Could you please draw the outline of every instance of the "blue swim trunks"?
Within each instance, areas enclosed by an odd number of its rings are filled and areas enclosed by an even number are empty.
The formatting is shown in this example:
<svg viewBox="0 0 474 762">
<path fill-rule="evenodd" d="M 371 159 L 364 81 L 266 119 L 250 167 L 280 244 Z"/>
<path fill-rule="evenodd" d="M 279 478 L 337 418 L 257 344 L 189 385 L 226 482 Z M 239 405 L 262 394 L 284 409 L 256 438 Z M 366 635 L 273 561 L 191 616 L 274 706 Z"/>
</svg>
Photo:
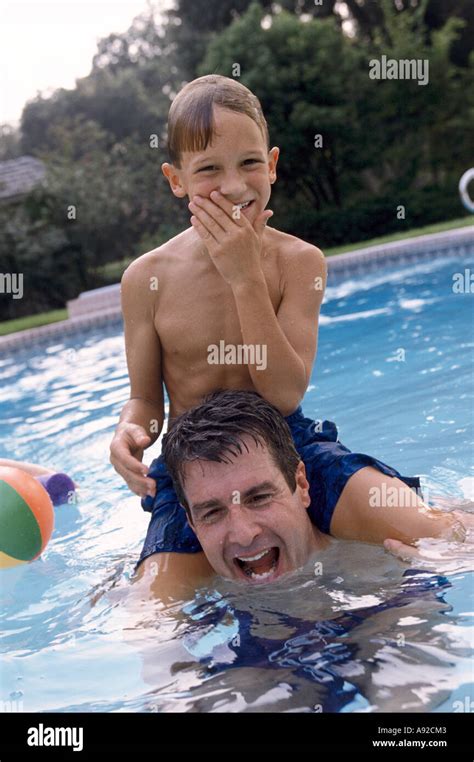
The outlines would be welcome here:
<svg viewBox="0 0 474 762">
<path fill-rule="evenodd" d="M 335 423 L 327 420 L 317 421 L 305 417 L 300 405 L 296 411 L 285 419 L 290 428 L 296 448 L 305 465 L 311 503 L 308 512 L 312 522 L 324 533 L 329 534 L 332 515 L 346 482 L 357 471 L 367 466 L 371 466 L 390 476 L 399 478 L 421 495 L 419 477 L 403 477 L 398 471 L 371 456 L 352 452 L 338 440 L 338 432 Z M 160 552 L 194 553 L 202 551 L 202 547 L 187 520 L 185 510 L 179 503 L 162 454 L 151 463 L 148 476 L 156 480 L 157 488 L 154 498 L 148 496 L 141 501 L 142 508 L 152 514 L 143 548 L 137 566 L 149 555 Z"/>
</svg>

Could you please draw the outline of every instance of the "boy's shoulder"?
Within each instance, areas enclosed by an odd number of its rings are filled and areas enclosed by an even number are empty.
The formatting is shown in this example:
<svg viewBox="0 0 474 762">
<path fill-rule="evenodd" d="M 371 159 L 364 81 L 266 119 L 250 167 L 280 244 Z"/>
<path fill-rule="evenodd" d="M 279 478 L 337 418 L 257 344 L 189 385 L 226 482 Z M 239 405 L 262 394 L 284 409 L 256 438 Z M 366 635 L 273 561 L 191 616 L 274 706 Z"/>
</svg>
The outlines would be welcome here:
<svg viewBox="0 0 474 762">
<path fill-rule="evenodd" d="M 314 252 L 324 256 L 321 250 L 317 246 L 306 241 L 296 236 L 284 232 L 275 228 L 269 228 L 272 232 L 278 236 L 280 248 L 287 250 L 291 253 L 298 253 L 305 250 L 313 250 Z"/>
<path fill-rule="evenodd" d="M 137 282 L 157 274 L 157 266 L 177 266 L 181 264 L 187 268 L 192 264 L 196 254 L 202 246 L 193 228 L 188 228 L 157 247 L 141 255 L 128 266 L 122 277 L 122 283 L 131 282 Z M 303 268 L 310 265 L 320 271 L 326 270 L 326 263 L 324 254 L 317 246 L 297 237 L 274 228 L 268 227 L 265 232 L 265 246 L 270 254 L 275 255 L 280 267 L 296 269 L 299 265 Z"/>
<path fill-rule="evenodd" d="M 324 270 L 326 269 L 325 255 L 317 246 L 295 236 L 273 228 L 269 228 L 269 233 L 271 229 L 271 238 L 279 255 L 288 265 L 294 267 L 299 261 L 303 265 L 306 263 L 311 263 L 317 267 Z"/>
<path fill-rule="evenodd" d="M 140 280 L 156 273 L 156 265 L 162 262 L 169 261 L 181 251 L 189 245 L 189 236 L 184 235 L 189 231 L 183 231 L 167 241 L 143 254 L 139 256 L 130 263 L 124 272 L 122 278 L 122 282 Z"/>
</svg>

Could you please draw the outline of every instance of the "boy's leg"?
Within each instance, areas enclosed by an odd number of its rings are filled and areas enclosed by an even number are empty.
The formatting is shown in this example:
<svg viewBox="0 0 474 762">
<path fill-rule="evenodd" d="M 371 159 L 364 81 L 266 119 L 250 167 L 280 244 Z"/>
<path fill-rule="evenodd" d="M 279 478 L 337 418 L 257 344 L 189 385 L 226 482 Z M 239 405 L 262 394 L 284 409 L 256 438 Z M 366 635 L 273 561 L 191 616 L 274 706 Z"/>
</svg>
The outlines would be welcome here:
<svg viewBox="0 0 474 762">
<path fill-rule="evenodd" d="M 149 556 L 156 553 L 195 553 L 202 552 L 202 548 L 195 534 L 187 520 L 186 512 L 179 502 L 162 455 L 161 455 L 151 463 L 148 476 L 156 480 L 156 492 L 154 498 L 148 497 L 141 500 L 142 508 L 152 514 L 143 548 L 138 562 L 138 566 Z"/>
<path fill-rule="evenodd" d="M 211 576 L 213 571 L 194 532 L 188 522 L 184 508 L 180 505 L 162 455 L 151 463 L 148 475 L 156 480 L 157 485 L 155 498 L 145 497 L 141 502 L 143 509 L 152 513 L 143 547 L 135 569 L 134 581 L 143 585 L 155 597 L 170 601 L 189 593 L 199 583 L 200 579 Z"/>
<path fill-rule="evenodd" d="M 449 535 L 448 539 L 456 539 L 450 532 L 455 531 L 456 517 L 430 508 L 422 500 L 410 487 L 398 478 L 388 476 L 370 466 L 358 470 L 348 479 L 336 504 L 330 526 L 330 532 L 334 537 L 382 544 L 387 539 L 396 539 L 408 544 L 421 537 L 436 537 Z"/>
<path fill-rule="evenodd" d="M 296 447 L 305 465 L 310 488 L 311 504 L 309 508 L 309 515 L 312 521 L 322 532 L 340 537 L 378 542 L 382 532 L 381 527 L 374 534 L 378 539 L 368 540 L 367 524 L 374 515 L 373 500 L 374 490 L 383 496 L 389 488 L 400 491 L 400 501 L 404 499 L 414 506 L 414 513 L 423 506 L 419 478 L 402 476 L 397 470 L 369 455 L 352 452 L 339 441 L 337 427 L 332 421 L 314 421 L 304 416 L 301 407 L 286 419 L 291 430 Z M 386 520 L 390 521 L 397 515 L 389 510 Z M 338 517 L 333 516 L 338 507 Z"/>
</svg>

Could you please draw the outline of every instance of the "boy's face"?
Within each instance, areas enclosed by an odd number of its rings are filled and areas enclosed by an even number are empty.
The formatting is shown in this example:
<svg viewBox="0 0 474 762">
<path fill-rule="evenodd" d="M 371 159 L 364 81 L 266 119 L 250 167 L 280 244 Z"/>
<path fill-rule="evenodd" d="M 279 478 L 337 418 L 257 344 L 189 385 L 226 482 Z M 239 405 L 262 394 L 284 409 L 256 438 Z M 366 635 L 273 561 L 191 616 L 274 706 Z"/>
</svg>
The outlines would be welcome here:
<svg viewBox="0 0 474 762">
<path fill-rule="evenodd" d="M 163 163 L 162 168 L 163 174 L 167 177 L 174 195 L 181 198 L 187 195 L 191 201 L 196 194 L 209 199 L 212 190 L 219 190 L 229 202 L 236 204 L 252 200 L 252 204 L 241 211 L 252 221 L 264 210 L 270 198 L 271 192 L 270 186 L 276 179 L 276 166 L 280 150 L 276 146 L 267 153 L 264 138 L 257 124 L 249 116 L 219 107 L 214 107 L 215 132 L 210 145 L 204 151 L 184 152 L 182 156 L 182 169 L 176 169 L 174 165 Z"/>
<path fill-rule="evenodd" d="M 307 512 L 310 501 L 308 483 L 303 462 L 299 463 L 296 473 L 296 490 L 292 493 L 282 473 L 274 462 L 268 449 L 261 443 L 258 447 L 252 437 L 245 436 L 241 438 L 248 448 L 226 462 L 197 460 L 185 464 L 184 487 L 193 528 L 211 565 L 217 574 L 230 579 L 255 584 L 271 581 L 304 565 L 314 550 L 324 546 L 324 539 L 312 524 Z"/>
</svg>

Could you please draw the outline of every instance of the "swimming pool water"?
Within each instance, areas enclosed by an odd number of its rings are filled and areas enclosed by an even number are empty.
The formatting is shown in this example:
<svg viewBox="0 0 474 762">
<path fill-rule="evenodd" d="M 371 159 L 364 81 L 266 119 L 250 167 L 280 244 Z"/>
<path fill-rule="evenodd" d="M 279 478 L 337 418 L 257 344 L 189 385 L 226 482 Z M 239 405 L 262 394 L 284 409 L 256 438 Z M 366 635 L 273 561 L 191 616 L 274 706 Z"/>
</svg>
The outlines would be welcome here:
<svg viewBox="0 0 474 762">
<path fill-rule="evenodd" d="M 30 565 L 0 572 L 1 628 L 0 707 L 31 711 L 373 711 L 465 711 L 472 698 L 472 563 L 465 547 L 451 558 L 410 566 L 389 556 L 383 549 L 363 544 L 335 542 L 322 554 L 324 574 L 315 573 L 314 559 L 294 575 L 257 590 L 220 579 L 190 600 L 166 609 L 159 603 L 130 604 L 128 593 L 149 517 L 108 462 L 108 447 L 121 409 L 128 396 L 128 382 L 120 324 L 0 357 L 0 456 L 38 462 L 68 472 L 81 486 L 78 504 L 57 507 L 55 533 L 42 558 Z M 336 421 L 341 441 L 354 451 L 368 452 L 407 475 L 420 475 L 431 495 L 472 498 L 473 409 L 472 293 L 453 293 L 453 274 L 473 267 L 473 255 L 385 268 L 330 281 L 322 310 L 318 357 L 303 405 L 304 414 Z M 146 463 L 159 453 L 159 441 L 145 456 Z"/>
</svg>

